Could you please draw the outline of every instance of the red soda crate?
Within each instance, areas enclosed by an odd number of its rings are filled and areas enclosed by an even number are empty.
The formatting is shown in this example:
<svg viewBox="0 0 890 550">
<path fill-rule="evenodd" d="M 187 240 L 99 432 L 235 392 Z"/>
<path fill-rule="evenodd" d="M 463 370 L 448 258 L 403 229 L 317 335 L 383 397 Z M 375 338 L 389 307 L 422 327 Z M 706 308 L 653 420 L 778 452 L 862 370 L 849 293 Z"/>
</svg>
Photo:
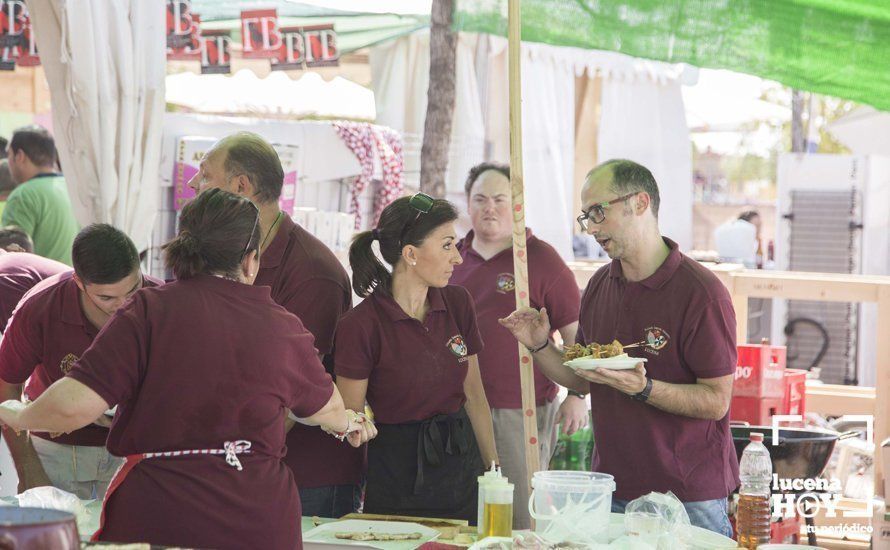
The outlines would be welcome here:
<svg viewBox="0 0 890 550">
<path fill-rule="evenodd" d="M 772 346 L 768 344 L 743 344 L 737 346 L 738 357 L 733 389 L 733 397 L 770 398 L 782 398 L 785 392 L 783 374 L 786 364 L 786 348 L 782 346 Z"/>
<path fill-rule="evenodd" d="M 786 369 L 784 372 L 784 380 L 785 390 L 783 400 L 783 414 L 800 415 L 805 414 L 806 380 L 807 371 L 799 369 Z"/>
<path fill-rule="evenodd" d="M 752 425 L 770 425 L 772 416 L 779 414 L 783 414 L 783 401 L 782 397 L 776 398 L 733 397 L 731 402 L 730 413 L 730 420 L 747 422 Z"/>
<path fill-rule="evenodd" d="M 771 523 L 770 528 L 770 542 L 774 544 L 796 544 L 800 541 L 801 519 L 796 514 L 793 518 L 785 517 Z"/>
</svg>

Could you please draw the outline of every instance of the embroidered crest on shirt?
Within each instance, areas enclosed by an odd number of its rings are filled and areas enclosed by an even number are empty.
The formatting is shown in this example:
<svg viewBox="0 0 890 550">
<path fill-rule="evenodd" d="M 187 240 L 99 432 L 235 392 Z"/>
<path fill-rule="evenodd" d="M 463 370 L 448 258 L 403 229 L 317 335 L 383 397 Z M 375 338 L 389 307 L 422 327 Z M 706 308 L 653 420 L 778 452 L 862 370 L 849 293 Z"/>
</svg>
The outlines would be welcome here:
<svg viewBox="0 0 890 550">
<path fill-rule="evenodd" d="M 454 355 L 462 360 L 466 358 L 468 351 L 467 347 L 462 336 L 458 334 L 450 338 L 447 343 L 447 347 Z"/>
<path fill-rule="evenodd" d="M 62 373 L 66 375 L 70 372 L 72 368 L 74 363 L 79 359 L 75 354 L 69 353 L 63 357 L 60 363 L 60 369 Z"/>
<path fill-rule="evenodd" d="M 513 273 L 500 273 L 497 278 L 497 290 L 499 293 L 506 294 L 515 291 L 515 279 Z"/>
<path fill-rule="evenodd" d="M 670 340 L 669 334 L 663 329 L 659 327 L 650 327 L 645 329 L 645 339 L 647 346 L 643 349 L 647 352 L 654 355 L 659 355 L 659 351 L 665 348 L 668 344 Z"/>
</svg>

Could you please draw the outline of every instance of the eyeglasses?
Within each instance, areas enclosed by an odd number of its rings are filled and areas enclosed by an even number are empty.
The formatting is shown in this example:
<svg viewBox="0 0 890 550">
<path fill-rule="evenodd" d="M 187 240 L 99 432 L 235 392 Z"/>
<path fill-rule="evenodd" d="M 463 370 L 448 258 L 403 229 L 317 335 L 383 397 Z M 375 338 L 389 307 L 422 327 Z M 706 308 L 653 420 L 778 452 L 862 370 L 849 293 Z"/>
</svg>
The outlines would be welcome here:
<svg viewBox="0 0 890 550">
<path fill-rule="evenodd" d="M 243 252 L 239 261 L 243 261 L 244 258 L 248 253 L 250 245 L 253 240 L 253 236 L 257 228 L 259 221 L 260 213 L 258 207 L 250 200 L 250 204 L 254 209 L 256 213 L 255 223 L 249 235 Z"/>
<path fill-rule="evenodd" d="M 588 229 L 590 221 L 597 224 L 605 222 L 605 210 L 612 205 L 628 199 L 639 193 L 639 191 L 637 191 L 606 202 L 595 204 L 590 207 L 575 219 L 585 233 Z"/>
<path fill-rule="evenodd" d="M 404 246 L 404 239 L 410 228 L 415 224 L 422 214 L 429 213 L 433 206 L 435 199 L 427 194 L 421 192 L 414 195 L 409 199 L 409 205 L 417 211 L 417 213 L 413 219 L 402 228 L 399 240 L 400 246 Z"/>
</svg>

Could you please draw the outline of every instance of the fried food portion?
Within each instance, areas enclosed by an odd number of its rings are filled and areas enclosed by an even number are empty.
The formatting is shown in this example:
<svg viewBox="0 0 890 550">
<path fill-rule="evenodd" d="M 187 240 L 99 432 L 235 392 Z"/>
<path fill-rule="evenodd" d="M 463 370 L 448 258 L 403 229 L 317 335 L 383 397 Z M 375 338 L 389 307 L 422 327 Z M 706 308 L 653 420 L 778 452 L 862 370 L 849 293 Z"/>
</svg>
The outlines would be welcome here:
<svg viewBox="0 0 890 550">
<path fill-rule="evenodd" d="M 394 541 L 419 540 L 423 535 L 417 532 L 409 533 L 376 533 L 372 531 L 364 532 L 341 532 L 335 533 L 335 538 L 340 539 L 358 541 Z"/>
<path fill-rule="evenodd" d="M 601 344 L 595 343 L 584 346 L 579 344 L 575 344 L 567 348 L 564 353 L 565 360 L 568 361 L 583 357 L 590 357 L 596 359 L 601 359 L 608 358 L 620 355 L 624 353 L 622 344 L 618 340 L 614 340 L 611 344 Z"/>
</svg>

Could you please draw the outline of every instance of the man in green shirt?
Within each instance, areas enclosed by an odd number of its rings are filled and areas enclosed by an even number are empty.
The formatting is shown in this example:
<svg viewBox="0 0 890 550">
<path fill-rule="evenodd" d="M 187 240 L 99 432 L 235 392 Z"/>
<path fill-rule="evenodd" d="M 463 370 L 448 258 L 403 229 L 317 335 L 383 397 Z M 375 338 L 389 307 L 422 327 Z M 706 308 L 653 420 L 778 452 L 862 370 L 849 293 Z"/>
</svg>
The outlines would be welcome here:
<svg viewBox="0 0 890 550">
<path fill-rule="evenodd" d="M 16 225 L 29 234 L 34 244 L 34 253 L 52 259 L 72 265 L 71 248 L 74 238 L 79 230 L 79 225 L 74 216 L 64 177 L 56 171 L 56 151 L 53 138 L 44 128 L 34 125 L 17 129 L 13 134 L 7 149 L 9 167 L 13 178 L 19 185 L 9 194 L 2 215 L 2 225 Z"/>
</svg>

